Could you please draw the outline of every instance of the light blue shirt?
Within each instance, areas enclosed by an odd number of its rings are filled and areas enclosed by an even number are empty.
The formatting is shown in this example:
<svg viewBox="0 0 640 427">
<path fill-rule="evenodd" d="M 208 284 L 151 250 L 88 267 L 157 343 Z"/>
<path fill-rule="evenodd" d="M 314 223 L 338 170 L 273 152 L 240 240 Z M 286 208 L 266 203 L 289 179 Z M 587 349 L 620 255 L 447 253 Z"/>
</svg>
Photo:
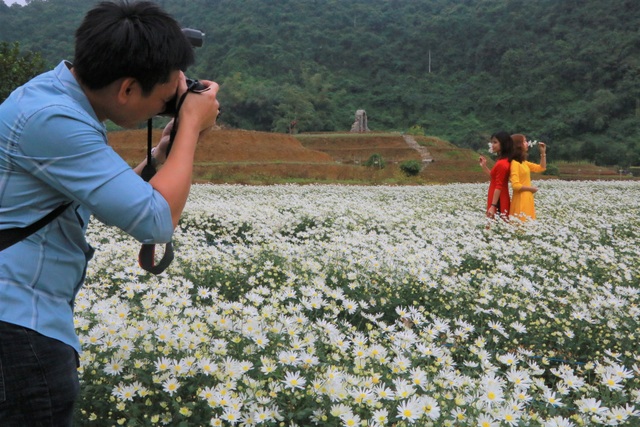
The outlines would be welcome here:
<svg viewBox="0 0 640 427">
<path fill-rule="evenodd" d="M 74 298 L 83 282 L 87 263 L 94 251 L 85 240 L 85 232 L 91 214 L 104 223 L 118 227 L 144 243 L 165 243 L 171 239 L 173 228 L 170 209 L 165 199 L 147 183 L 143 181 L 107 143 L 106 130 L 64 61 L 53 70 L 41 75 L 14 91 L 0 107 L 0 229 L 29 226 L 65 202 L 73 202 L 57 219 L 24 240 L 0 252 L 0 320 L 26 327 L 70 345 L 80 352 L 80 344 L 74 330 L 73 315 Z"/>
</svg>

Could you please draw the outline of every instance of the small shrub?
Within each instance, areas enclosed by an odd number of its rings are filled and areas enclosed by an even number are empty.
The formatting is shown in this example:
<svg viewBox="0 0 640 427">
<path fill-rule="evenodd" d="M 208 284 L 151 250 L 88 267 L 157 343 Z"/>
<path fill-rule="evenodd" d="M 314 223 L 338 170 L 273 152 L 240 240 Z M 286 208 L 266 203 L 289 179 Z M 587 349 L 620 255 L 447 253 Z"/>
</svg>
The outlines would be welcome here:
<svg viewBox="0 0 640 427">
<path fill-rule="evenodd" d="M 406 133 L 410 135 L 419 136 L 425 136 L 425 132 L 423 127 L 419 125 L 413 125 Z"/>
<path fill-rule="evenodd" d="M 420 161 L 416 160 L 409 160 L 402 162 L 400 165 L 400 169 L 408 176 L 416 176 L 420 173 L 421 169 L 422 166 Z"/>
<path fill-rule="evenodd" d="M 372 154 L 369 158 L 364 164 L 365 166 L 369 167 L 373 167 L 377 168 L 382 169 L 387 165 L 381 155 L 376 153 L 377 154 Z"/>
<path fill-rule="evenodd" d="M 546 175 L 559 176 L 559 169 L 557 165 L 553 164 L 548 164 L 545 171 L 544 170 L 543 175 Z"/>
</svg>

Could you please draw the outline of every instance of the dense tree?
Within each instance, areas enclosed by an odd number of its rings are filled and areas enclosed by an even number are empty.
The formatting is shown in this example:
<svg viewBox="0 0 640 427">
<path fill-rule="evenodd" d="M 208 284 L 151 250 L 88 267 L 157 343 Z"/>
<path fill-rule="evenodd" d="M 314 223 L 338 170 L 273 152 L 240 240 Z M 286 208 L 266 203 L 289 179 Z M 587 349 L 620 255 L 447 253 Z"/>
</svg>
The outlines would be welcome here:
<svg viewBox="0 0 640 427">
<path fill-rule="evenodd" d="M 466 147 L 483 148 L 490 133 L 501 129 L 522 132 L 536 139 L 546 138 L 552 158 L 581 159 L 604 163 L 638 162 L 640 153 L 640 45 L 640 11 L 635 0 L 539 0 L 534 2 L 521 0 L 349 0 L 157 0 L 184 25 L 205 31 L 205 45 L 196 52 L 197 62 L 187 74 L 192 77 L 211 77 L 221 83 L 222 119 L 226 125 L 249 129 L 285 131 L 294 119 L 300 131 L 349 130 L 356 109 L 367 109 L 371 130 L 405 130 L 417 124 L 427 132 Z M 0 5 L 0 41 L 19 41 L 26 50 L 39 51 L 51 66 L 63 58 L 72 59 L 74 30 L 83 15 L 98 0 L 32 0 L 26 7 Z"/>
<path fill-rule="evenodd" d="M 18 42 L 11 43 L 5 42 L 0 42 L 0 77 L 0 102 L 5 100 L 14 89 L 23 84 L 35 76 L 43 72 L 45 68 L 45 63 L 39 53 L 25 52 L 20 53 L 20 46 Z"/>
</svg>

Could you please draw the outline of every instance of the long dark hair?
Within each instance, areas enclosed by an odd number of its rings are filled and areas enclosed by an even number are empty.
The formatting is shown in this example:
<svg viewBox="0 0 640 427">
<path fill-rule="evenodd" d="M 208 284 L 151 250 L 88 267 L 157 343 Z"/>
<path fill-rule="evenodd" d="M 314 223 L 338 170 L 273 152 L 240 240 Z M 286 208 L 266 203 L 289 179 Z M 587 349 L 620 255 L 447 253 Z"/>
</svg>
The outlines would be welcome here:
<svg viewBox="0 0 640 427">
<path fill-rule="evenodd" d="M 498 159 L 507 158 L 510 160 L 512 155 L 513 151 L 514 144 L 510 134 L 504 131 L 500 131 L 495 133 L 491 137 L 491 139 L 496 138 L 500 143 L 500 152 L 496 154 L 498 154 Z"/>
<path fill-rule="evenodd" d="M 515 134 L 511 136 L 513 142 L 513 151 L 509 160 L 515 160 L 521 163 L 527 159 L 527 153 L 524 149 L 524 144 L 526 144 L 526 137 L 522 134 Z"/>
</svg>

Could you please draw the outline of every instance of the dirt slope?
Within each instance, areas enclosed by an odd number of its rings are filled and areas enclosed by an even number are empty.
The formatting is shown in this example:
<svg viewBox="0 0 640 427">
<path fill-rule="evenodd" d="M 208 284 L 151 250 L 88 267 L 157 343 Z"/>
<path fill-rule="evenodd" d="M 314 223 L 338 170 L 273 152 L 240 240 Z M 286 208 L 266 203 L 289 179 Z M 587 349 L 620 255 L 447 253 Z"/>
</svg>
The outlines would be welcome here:
<svg viewBox="0 0 640 427">
<path fill-rule="evenodd" d="M 335 133 L 320 133 L 316 134 L 301 134 L 296 136 L 306 148 L 328 153 L 336 162 L 361 164 L 367 161 L 372 154 L 379 154 L 388 163 L 395 163 L 407 160 L 421 160 L 420 156 L 417 151 L 408 146 L 402 135 L 395 133 L 369 133 L 365 134 Z"/>
<path fill-rule="evenodd" d="M 196 150 L 196 162 L 200 164 L 204 163 L 237 162 L 284 162 L 323 163 L 334 162 L 330 155 L 321 152 L 306 148 L 296 139 L 290 135 L 239 130 L 212 130 L 204 135 Z M 133 164 L 143 159 L 145 155 L 147 134 L 146 130 L 110 132 L 108 136 L 109 143 L 128 163 Z M 161 132 L 157 129 L 154 133 L 154 144 L 160 137 Z"/>
<path fill-rule="evenodd" d="M 239 130 L 215 130 L 207 133 L 197 147 L 194 169 L 194 182 L 262 184 L 281 182 L 303 182 L 369 184 L 400 184 L 466 182 L 483 182 L 486 178 L 477 164 L 476 154 L 435 138 L 417 141 L 434 151 L 434 162 L 425 167 L 419 177 L 406 177 L 398 165 L 405 160 L 420 160 L 420 154 L 408 145 L 400 133 L 368 133 L 364 134 L 334 133 L 302 134 L 296 135 Z M 109 132 L 109 144 L 131 165 L 135 165 L 144 158 L 146 150 L 146 129 L 131 131 Z M 386 167 L 381 169 L 362 166 L 372 154 L 380 154 L 386 162 Z M 160 138 L 160 130 L 155 130 L 154 143 Z"/>
</svg>

